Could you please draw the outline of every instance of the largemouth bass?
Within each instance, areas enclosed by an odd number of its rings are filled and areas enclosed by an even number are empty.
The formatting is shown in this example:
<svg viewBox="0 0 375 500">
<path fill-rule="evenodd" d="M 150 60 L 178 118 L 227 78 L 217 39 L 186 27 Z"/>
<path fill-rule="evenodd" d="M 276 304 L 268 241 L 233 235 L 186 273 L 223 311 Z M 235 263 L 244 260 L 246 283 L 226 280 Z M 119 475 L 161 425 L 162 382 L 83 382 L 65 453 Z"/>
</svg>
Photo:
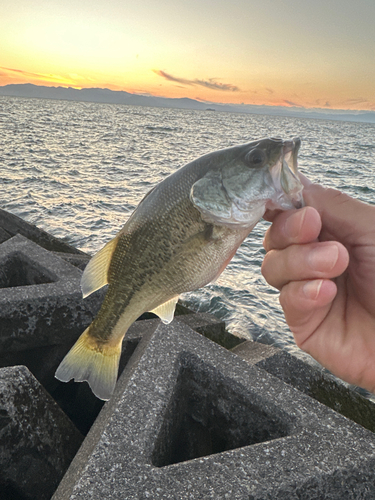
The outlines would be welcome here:
<svg viewBox="0 0 375 500">
<path fill-rule="evenodd" d="M 105 245 L 90 261 L 83 274 L 81 285 L 84 298 L 108 283 L 108 289 L 99 313 L 65 357 L 56 371 L 56 377 L 65 383 L 73 378 L 77 381 L 87 381 L 96 396 L 104 400 L 109 399 L 115 387 L 123 337 L 130 326 L 143 312 L 152 311 L 168 324 L 173 318 L 176 303 L 181 293 L 195 290 L 217 279 L 230 261 L 240 245 L 263 215 L 266 209 L 288 209 L 303 206 L 302 188 L 297 171 L 297 156 L 300 142 L 298 138 L 286 141 L 278 138 L 270 138 L 232 147 L 207 154 L 181 168 L 157 185 L 145 196 L 116 237 Z"/>
</svg>

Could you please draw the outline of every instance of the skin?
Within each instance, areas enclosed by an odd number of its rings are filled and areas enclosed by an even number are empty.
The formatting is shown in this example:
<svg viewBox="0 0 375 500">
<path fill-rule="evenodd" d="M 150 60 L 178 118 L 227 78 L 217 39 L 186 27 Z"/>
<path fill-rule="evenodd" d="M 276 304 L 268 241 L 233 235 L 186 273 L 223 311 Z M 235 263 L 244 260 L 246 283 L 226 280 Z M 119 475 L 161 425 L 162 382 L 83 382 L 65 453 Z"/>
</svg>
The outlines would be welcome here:
<svg viewBox="0 0 375 500">
<path fill-rule="evenodd" d="M 338 377 L 350 383 L 355 384 L 375 393 L 375 208 L 338 191 L 313 184 L 301 175 L 304 186 L 304 198 L 307 206 L 301 209 L 284 212 L 268 212 L 265 218 L 273 223 L 265 235 L 264 246 L 267 252 L 262 267 L 262 273 L 269 284 L 280 290 L 280 301 L 288 324 L 299 347 L 308 353 Z"/>
</svg>

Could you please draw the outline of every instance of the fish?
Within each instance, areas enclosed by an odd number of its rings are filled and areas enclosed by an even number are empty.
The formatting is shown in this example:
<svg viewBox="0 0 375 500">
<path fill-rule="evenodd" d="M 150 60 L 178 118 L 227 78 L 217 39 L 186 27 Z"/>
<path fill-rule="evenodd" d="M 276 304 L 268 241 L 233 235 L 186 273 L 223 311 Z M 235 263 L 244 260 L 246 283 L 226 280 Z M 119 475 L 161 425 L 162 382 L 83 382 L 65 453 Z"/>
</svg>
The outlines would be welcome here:
<svg viewBox="0 0 375 500">
<path fill-rule="evenodd" d="M 58 380 L 66 382 L 72 379 L 79 382 L 87 381 L 92 391 L 99 399 L 108 400 L 113 393 L 117 379 L 122 342 L 127 330 L 134 321 L 145 312 L 153 312 L 165 323 L 171 323 L 180 294 L 198 289 L 216 280 L 226 267 L 243 241 L 268 209 L 286 210 L 303 206 L 302 185 L 298 176 L 297 157 L 301 142 L 299 138 L 284 140 L 280 138 L 266 138 L 208 153 L 178 169 L 148 192 L 117 235 L 102 248 L 89 262 L 82 275 L 81 287 L 84 298 L 108 284 L 108 288 L 99 312 L 62 361 L 55 374 Z"/>
</svg>

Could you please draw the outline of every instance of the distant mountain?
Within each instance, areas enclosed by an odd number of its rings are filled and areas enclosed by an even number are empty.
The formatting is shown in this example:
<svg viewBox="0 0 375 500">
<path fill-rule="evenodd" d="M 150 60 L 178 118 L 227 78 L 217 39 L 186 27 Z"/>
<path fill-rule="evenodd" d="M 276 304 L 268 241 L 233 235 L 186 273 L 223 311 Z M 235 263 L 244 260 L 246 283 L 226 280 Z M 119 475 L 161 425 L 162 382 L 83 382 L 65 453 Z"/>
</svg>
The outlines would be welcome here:
<svg viewBox="0 0 375 500">
<path fill-rule="evenodd" d="M 207 103 L 203 103 L 192 99 L 186 98 L 173 99 L 136 94 L 129 93 L 125 91 L 113 91 L 109 89 L 95 88 L 79 89 L 60 87 L 55 87 L 39 86 L 31 84 L 13 84 L 0 87 L 0 95 L 6 96 L 38 98 L 52 99 L 85 102 L 90 102 L 157 107 L 167 107 L 204 110 L 207 106 Z"/>
<path fill-rule="evenodd" d="M 76 101 L 156 107 L 161 107 L 213 111 L 220 111 L 240 113 L 247 113 L 267 115 L 288 116 L 303 118 L 310 118 L 375 123 L 375 112 L 369 111 L 331 110 L 318 108 L 311 109 L 298 107 L 251 105 L 219 104 L 208 102 L 203 102 L 188 98 L 167 98 L 129 93 L 125 91 L 113 91 L 109 89 L 95 88 L 78 89 L 61 87 L 49 87 L 30 84 L 11 84 L 0 87 L 0 96 L 6 96 Z"/>
</svg>

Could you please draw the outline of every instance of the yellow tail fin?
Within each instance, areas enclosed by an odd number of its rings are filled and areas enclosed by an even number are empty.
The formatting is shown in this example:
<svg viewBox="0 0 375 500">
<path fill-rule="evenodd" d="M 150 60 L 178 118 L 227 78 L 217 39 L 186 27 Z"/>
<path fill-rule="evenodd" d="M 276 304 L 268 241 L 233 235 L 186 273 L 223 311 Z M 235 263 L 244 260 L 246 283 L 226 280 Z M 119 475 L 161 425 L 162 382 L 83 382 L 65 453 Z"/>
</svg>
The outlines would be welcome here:
<svg viewBox="0 0 375 500">
<path fill-rule="evenodd" d="M 72 379 L 78 382 L 87 381 L 95 396 L 103 400 L 108 400 L 113 392 L 117 381 L 118 369 L 121 352 L 122 339 L 117 346 L 105 344 L 99 344 L 96 339 L 90 336 L 88 327 L 79 338 L 60 364 L 54 376 L 60 381 L 67 382 Z"/>
</svg>

